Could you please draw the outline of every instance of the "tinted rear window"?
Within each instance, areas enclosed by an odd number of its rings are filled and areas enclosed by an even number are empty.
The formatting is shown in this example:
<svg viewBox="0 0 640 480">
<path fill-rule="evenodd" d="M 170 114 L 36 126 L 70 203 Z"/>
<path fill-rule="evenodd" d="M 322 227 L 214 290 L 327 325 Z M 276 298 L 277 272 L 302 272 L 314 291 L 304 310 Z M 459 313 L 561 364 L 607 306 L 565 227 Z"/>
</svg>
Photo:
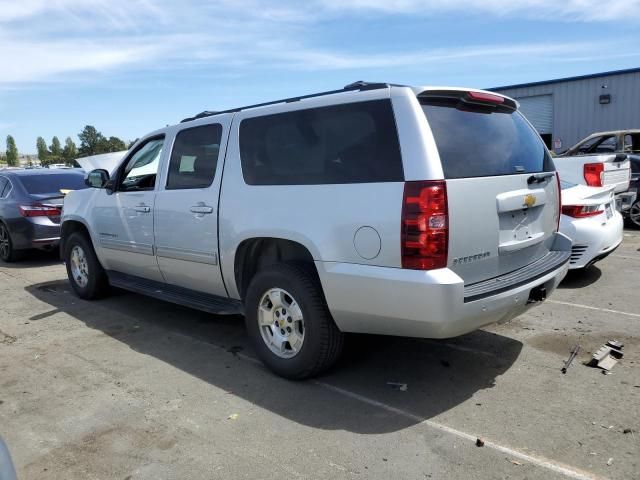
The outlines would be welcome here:
<svg viewBox="0 0 640 480">
<path fill-rule="evenodd" d="M 399 144 L 391 103 L 387 100 L 380 100 L 309 109 L 246 119 L 240 123 L 240 151 L 243 174 L 246 183 L 252 185 L 293 185 L 362 183 L 403 181 L 404 177 Z"/>
<path fill-rule="evenodd" d="M 38 194 L 59 193 L 60 189 L 78 190 L 86 188 L 84 181 L 84 176 L 80 174 L 44 174 L 40 175 L 24 175 L 17 177 L 29 194 Z"/>
<path fill-rule="evenodd" d="M 493 176 L 550 171 L 554 170 L 553 163 L 542 141 L 520 113 L 506 108 L 501 109 L 465 106 L 456 100 L 435 99 L 421 102 L 437 145 L 445 177 L 454 178 Z"/>
</svg>

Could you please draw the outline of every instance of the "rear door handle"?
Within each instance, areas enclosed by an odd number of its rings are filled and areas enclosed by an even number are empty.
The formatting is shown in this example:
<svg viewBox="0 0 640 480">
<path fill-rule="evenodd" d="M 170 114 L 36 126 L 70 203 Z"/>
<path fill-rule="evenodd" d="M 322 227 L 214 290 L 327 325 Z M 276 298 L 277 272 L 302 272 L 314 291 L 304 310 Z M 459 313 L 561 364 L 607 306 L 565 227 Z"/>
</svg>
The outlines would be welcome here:
<svg viewBox="0 0 640 480">
<path fill-rule="evenodd" d="M 201 214 L 209 214 L 213 213 L 213 207 L 202 204 L 198 204 L 191 207 L 190 210 L 192 213 Z"/>
<path fill-rule="evenodd" d="M 146 213 L 150 212 L 151 208 L 149 206 L 143 205 L 138 205 L 134 207 L 135 212 Z"/>
</svg>

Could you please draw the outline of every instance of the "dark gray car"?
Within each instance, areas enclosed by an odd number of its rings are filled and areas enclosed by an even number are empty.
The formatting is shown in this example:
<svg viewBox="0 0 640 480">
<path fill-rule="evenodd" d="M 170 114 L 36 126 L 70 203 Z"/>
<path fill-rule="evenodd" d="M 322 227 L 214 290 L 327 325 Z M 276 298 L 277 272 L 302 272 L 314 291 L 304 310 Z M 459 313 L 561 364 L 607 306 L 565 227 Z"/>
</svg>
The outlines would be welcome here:
<svg viewBox="0 0 640 480">
<path fill-rule="evenodd" d="M 54 170 L 39 169 L 37 170 L 0 170 L 0 260 L 10 262 L 19 259 L 26 250 L 36 248 L 50 250 L 58 246 L 60 234 L 60 217 L 63 199 L 62 190 L 75 190 L 85 188 L 83 171 L 67 169 Z"/>
</svg>

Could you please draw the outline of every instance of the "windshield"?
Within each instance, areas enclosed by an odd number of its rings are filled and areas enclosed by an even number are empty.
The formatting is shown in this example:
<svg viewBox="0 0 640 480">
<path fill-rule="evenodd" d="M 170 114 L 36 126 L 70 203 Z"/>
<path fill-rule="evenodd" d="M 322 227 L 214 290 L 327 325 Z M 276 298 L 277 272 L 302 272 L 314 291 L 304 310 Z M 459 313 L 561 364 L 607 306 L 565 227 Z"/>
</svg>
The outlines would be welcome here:
<svg viewBox="0 0 640 480">
<path fill-rule="evenodd" d="M 422 100 L 423 109 L 433 133 L 440 157 L 445 178 L 459 178 L 506 175 L 554 171 L 553 163 L 541 139 L 520 113 L 515 110 L 463 105 L 456 99 L 446 99 L 439 98 Z"/>
<path fill-rule="evenodd" d="M 60 174 L 22 175 L 18 177 L 20 181 L 28 193 L 33 195 L 44 194 L 51 194 L 60 193 L 60 189 L 69 190 L 77 190 L 86 188 L 84 181 L 84 175 L 76 173 Z"/>
</svg>

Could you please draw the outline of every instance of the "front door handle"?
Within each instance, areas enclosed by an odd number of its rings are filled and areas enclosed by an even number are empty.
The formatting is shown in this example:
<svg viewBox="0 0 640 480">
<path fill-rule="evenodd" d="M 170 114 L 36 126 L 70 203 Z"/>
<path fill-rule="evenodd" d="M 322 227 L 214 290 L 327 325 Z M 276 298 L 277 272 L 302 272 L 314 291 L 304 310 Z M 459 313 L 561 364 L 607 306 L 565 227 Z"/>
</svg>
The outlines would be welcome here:
<svg viewBox="0 0 640 480">
<path fill-rule="evenodd" d="M 135 206 L 134 209 L 137 212 L 143 213 L 147 213 L 150 212 L 151 208 L 150 207 L 143 204 L 142 204 Z"/>
<path fill-rule="evenodd" d="M 209 214 L 213 213 L 213 207 L 205 205 L 206 204 L 199 204 L 191 207 L 190 210 L 192 213 L 199 214 Z"/>
</svg>

